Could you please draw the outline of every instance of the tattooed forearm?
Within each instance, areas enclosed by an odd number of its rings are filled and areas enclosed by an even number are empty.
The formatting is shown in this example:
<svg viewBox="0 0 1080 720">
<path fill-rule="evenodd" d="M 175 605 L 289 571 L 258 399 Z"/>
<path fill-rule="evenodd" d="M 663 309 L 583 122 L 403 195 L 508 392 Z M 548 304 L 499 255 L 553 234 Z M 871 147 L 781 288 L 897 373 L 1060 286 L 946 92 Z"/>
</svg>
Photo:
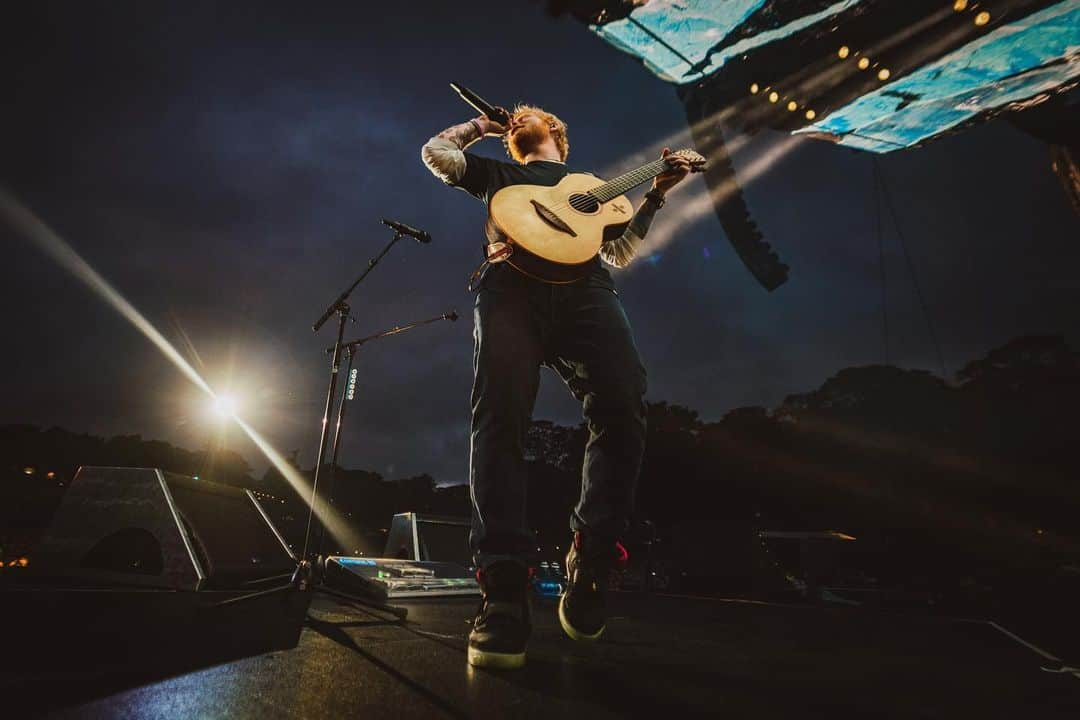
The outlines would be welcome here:
<svg viewBox="0 0 1080 720">
<path fill-rule="evenodd" d="M 647 199 L 638 208 L 627 227 L 622 236 L 602 246 L 600 253 L 601 258 L 610 265 L 620 268 L 626 267 L 633 260 L 641 246 L 655 214 L 656 205 Z"/>
<path fill-rule="evenodd" d="M 624 235 L 628 233 L 632 234 L 640 239 L 644 239 L 650 227 L 656 211 L 656 206 L 651 202 L 645 199 L 639 207 L 632 218 Z"/>
<path fill-rule="evenodd" d="M 470 121 L 468 122 L 452 126 L 439 133 L 437 137 L 452 141 L 459 149 L 463 150 L 482 137 L 476 123 Z"/>
<path fill-rule="evenodd" d="M 474 122 L 466 122 L 446 129 L 428 141 L 422 148 L 421 154 L 423 162 L 434 175 L 448 184 L 453 184 L 461 180 L 467 167 L 463 150 L 481 137 L 479 129 Z"/>
</svg>

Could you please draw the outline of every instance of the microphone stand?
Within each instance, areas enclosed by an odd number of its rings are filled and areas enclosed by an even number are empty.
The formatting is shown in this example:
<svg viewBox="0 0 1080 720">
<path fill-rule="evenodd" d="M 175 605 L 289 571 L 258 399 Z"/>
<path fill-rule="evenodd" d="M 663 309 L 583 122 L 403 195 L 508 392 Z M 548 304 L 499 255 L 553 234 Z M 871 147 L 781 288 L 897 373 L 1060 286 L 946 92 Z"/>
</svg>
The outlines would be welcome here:
<svg viewBox="0 0 1080 720">
<path fill-rule="evenodd" d="M 345 376 L 346 380 L 339 403 L 331 456 L 331 467 L 326 496 L 328 502 L 332 501 L 336 477 L 336 469 L 340 446 L 340 439 L 344 423 L 347 402 L 353 399 L 354 384 L 352 380 L 353 362 L 359 347 L 367 342 L 396 335 L 420 326 L 444 320 L 456 321 L 458 316 L 455 310 L 442 315 L 392 328 L 345 343 L 340 347 L 346 354 L 347 363 Z M 322 558 L 325 533 L 325 523 L 321 523 L 316 557 Z M 333 353 L 337 345 L 326 348 L 327 355 Z"/>
<path fill-rule="evenodd" d="M 332 356 L 330 378 L 323 415 L 317 459 L 315 467 L 311 499 L 301 559 L 292 581 L 305 590 L 313 578 L 313 566 L 308 556 L 308 550 L 313 515 L 318 498 L 317 492 L 328 441 L 328 420 L 331 412 L 336 389 L 342 351 L 345 325 L 350 318 L 350 308 L 346 301 L 353 290 L 371 271 L 402 236 L 402 232 L 396 231 L 393 238 L 375 258 L 371 259 L 362 274 L 343 292 L 332 302 L 321 316 L 312 326 L 312 331 L 317 332 L 333 314 L 337 314 L 339 319 L 336 341 L 332 349 Z M 333 477 L 334 467 L 329 470 Z"/>
</svg>

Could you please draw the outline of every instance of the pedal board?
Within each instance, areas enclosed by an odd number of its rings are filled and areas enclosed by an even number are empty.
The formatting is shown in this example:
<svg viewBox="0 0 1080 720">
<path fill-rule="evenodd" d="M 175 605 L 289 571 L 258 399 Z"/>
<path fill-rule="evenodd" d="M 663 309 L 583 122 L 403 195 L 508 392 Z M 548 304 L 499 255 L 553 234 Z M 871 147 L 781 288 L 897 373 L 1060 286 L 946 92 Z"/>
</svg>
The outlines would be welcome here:
<svg viewBox="0 0 1080 720">
<path fill-rule="evenodd" d="M 385 601 L 407 598 L 470 596 L 478 596 L 481 590 L 475 576 L 463 565 L 447 562 L 405 560 L 389 558 L 372 558 L 341 556 L 330 556 L 326 558 L 325 575 L 325 584 L 343 591 L 366 595 Z"/>
</svg>

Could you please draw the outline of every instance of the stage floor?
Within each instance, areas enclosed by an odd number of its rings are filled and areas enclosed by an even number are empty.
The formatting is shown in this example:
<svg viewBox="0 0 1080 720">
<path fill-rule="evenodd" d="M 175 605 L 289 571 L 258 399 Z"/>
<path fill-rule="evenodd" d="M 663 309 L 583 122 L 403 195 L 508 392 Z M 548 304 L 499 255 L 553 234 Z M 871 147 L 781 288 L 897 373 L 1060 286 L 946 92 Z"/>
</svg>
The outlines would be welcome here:
<svg viewBox="0 0 1080 720">
<path fill-rule="evenodd" d="M 99 671 L 56 671 L 21 678 L 9 672 L 3 685 L 8 709 L 14 693 L 28 713 L 70 718 L 504 718 L 558 718 L 695 717 L 760 718 L 1080 718 L 1080 678 L 1068 673 L 1051 673 L 1041 668 L 1055 664 L 986 623 L 887 613 L 861 609 L 776 605 L 751 602 L 618 593 L 612 599 L 612 616 L 604 639 L 595 645 L 579 645 L 561 635 L 552 602 L 535 603 L 535 631 L 524 670 L 499 673 L 473 670 L 466 665 L 464 647 L 475 600 L 407 602 L 408 622 L 359 605 L 320 596 L 312 603 L 297 646 L 136 684 Z"/>
</svg>

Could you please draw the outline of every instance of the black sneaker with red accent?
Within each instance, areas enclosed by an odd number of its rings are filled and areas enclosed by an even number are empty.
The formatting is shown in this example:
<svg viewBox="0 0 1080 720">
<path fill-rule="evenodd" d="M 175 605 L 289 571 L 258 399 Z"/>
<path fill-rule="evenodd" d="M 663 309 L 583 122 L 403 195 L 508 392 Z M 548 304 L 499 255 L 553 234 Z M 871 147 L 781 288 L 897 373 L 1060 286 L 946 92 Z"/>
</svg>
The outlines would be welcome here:
<svg viewBox="0 0 1080 720">
<path fill-rule="evenodd" d="M 468 639 L 467 658 L 469 665 L 495 669 L 514 669 L 525 665 L 526 647 L 531 631 L 531 615 L 529 603 L 529 591 L 530 571 L 526 566 L 513 562 L 500 562 L 477 572 L 477 579 L 481 587 L 482 599 Z"/>
<path fill-rule="evenodd" d="M 620 543 L 613 541 L 603 542 L 593 541 L 579 532 L 575 532 L 573 542 L 566 558 L 568 586 L 560 601 L 558 612 L 560 623 L 564 631 L 570 638 L 580 641 L 596 641 L 605 630 L 606 612 L 606 593 L 612 572 L 625 568 L 628 558 L 626 550 Z"/>
</svg>

